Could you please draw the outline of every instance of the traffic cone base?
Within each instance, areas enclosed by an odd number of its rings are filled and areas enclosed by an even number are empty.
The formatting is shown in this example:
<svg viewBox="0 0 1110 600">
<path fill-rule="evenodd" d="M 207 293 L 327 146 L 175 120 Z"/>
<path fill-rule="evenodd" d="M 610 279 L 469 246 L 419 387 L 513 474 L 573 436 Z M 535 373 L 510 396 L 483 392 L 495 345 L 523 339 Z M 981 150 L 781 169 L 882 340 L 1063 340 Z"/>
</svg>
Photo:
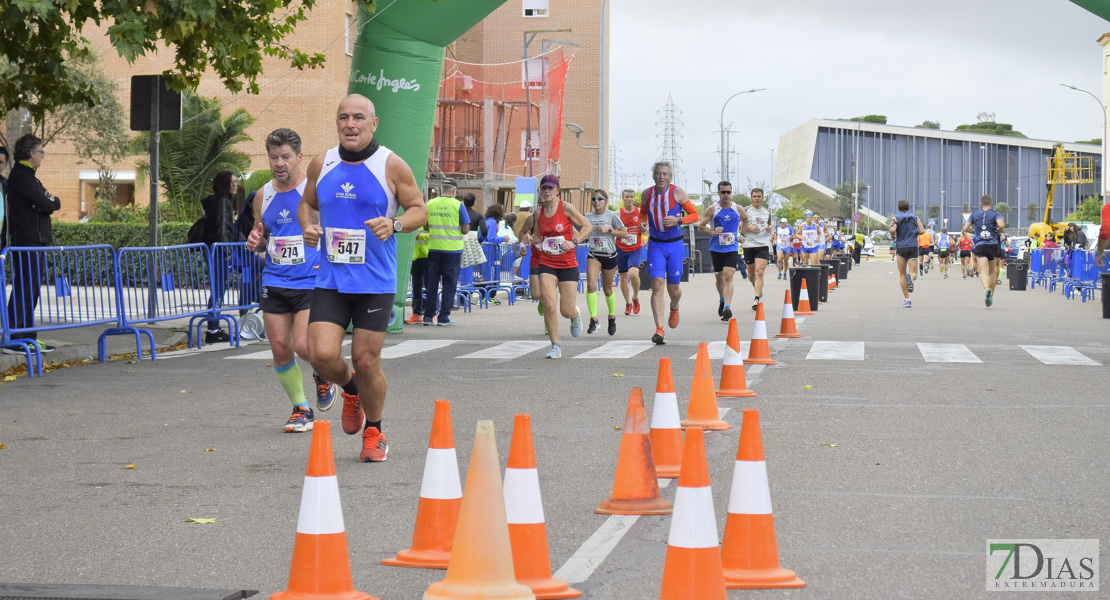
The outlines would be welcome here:
<svg viewBox="0 0 1110 600">
<path fill-rule="evenodd" d="M 661 497 L 651 449 L 650 434 L 640 388 L 634 388 L 630 395 L 621 442 L 611 498 L 601 503 L 594 513 L 601 514 L 617 514 L 638 515 L 671 514 L 673 507 L 672 503 Z"/>
<path fill-rule="evenodd" d="M 724 570 L 725 586 L 729 589 L 768 589 L 805 587 L 805 582 L 799 579 L 793 571 L 781 568 L 778 558 L 777 546 L 772 515 L 747 515 L 730 513 L 727 518 L 725 539 L 722 543 L 722 548 L 727 544 L 732 547 L 738 543 L 742 547 L 766 547 L 770 552 L 762 557 L 743 557 L 747 559 L 731 560 Z"/>
<path fill-rule="evenodd" d="M 739 398 L 744 397 L 755 397 L 756 393 L 748 388 L 746 384 L 746 375 L 742 360 L 739 353 L 739 337 L 735 318 L 730 320 L 721 375 L 721 382 L 720 389 L 716 390 L 715 395 L 719 397 Z"/>
<path fill-rule="evenodd" d="M 801 282 L 801 286 L 799 294 L 799 309 L 794 314 L 804 316 L 811 316 L 816 314 L 811 307 L 806 280 L 802 277 Z"/>
<path fill-rule="evenodd" d="M 719 410 L 717 405 L 707 344 L 703 342 L 698 345 L 693 381 L 691 387 L 686 419 L 681 422 L 682 427 L 687 428 L 697 427 L 706 430 L 721 431 L 731 429 L 731 425 L 719 418 Z M 730 319 L 730 332 L 735 325 L 735 319 Z"/>
<path fill-rule="evenodd" d="M 788 288 L 785 292 L 785 296 L 783 312 L 780 328 L 780 332 L 774 337 L 781 338 L 801 338 L 802 336 L 798 333 L 794 316 L 791 293 Z"/>
<path fill-rule="evenodd" d="M 683 440 L 677 398 L 674 388 L 670 359 L 662 356 L 659 361 L 659 368 L 651 418 L 650 437 L 652 456 L 658 478 L 678 478 L 680 471 Z"/>
</svg>

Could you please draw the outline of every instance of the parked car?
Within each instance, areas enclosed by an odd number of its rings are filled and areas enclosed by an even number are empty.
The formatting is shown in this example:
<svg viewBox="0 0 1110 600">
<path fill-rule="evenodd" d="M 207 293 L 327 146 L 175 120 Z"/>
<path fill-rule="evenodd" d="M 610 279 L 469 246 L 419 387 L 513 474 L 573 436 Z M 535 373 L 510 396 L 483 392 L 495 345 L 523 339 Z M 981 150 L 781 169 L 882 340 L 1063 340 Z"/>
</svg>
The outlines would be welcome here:
<svg viewBox="0 0 1110 600">
<path fill-rule="evenodd" d="M 875 250 L 873 241 L 869 238 L 865 238 L 864 245 L 861 251 L 861 256 L 875 257 Z"/>
</svg>

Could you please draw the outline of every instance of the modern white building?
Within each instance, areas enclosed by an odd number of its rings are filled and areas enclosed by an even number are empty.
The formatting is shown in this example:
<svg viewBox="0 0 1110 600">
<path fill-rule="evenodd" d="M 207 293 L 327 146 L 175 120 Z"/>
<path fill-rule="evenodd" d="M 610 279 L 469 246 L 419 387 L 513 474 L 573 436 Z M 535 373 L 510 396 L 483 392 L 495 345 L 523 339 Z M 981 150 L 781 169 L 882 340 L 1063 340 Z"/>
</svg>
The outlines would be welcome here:
<svg viewBox="0 0 1110 600">
<path fill-rule="evenodd" d="M 868 188 L 860 194 L 861 212 L 883 221 L 896 212 L 898 199 L 909 199 L 913 211 L 929 216 L 929 207 L 939 207 L 939 215 L 953 223 L 962 223 L 961 213 L 976 209 L 983 193 L 990 194 L 996 203 L 1008 203 L 1007 225 L 1027 226 L 1029 204 L 1037 205 L 1037 220 L 1042 219 L 1047 195 L 1047 158 L 1052 155 L 1055 141 L 890 125 L 844 120 L 813 119 L 780 137 L 773 183 L 774 191 L 787 197 L 796 194 L 813 199 L 824 214 L 835 215 L 834 188 L 854 180 Z M 1088 196 L 1099 196 L 1103 157 L 1100 145 L 1064 143 L 1065 150 L 1092 157 L 1095 183 L 1058 187 L 1054 200 L 1053 220 L 1061 220 Z"/>
</svg>

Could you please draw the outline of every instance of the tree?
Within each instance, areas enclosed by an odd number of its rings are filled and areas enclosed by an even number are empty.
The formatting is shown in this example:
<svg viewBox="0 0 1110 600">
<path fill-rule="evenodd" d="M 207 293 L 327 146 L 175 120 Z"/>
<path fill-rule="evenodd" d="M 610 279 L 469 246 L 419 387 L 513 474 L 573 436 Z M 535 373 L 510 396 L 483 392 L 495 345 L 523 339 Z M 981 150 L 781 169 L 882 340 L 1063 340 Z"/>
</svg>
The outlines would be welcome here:
<svg viewBox="0 0 1110 600">
<path fill-rule="evenodd" d="M 855 121 L 859 121 L 872 123 L 885 124 L 887 123 L 887 117 L 884 115 L 877 115 L 872 114 L 868 115 L 855 117 L 848 120 Z"/>
<path fill-rule="evenodd" d="M 940 123 L 937 121 L 924 120 L 920 125 L 914 126 L 919 128 L 934 129 L 940 129 L 941 127 Z"/>
<path fill-rule="evenodd" d="M 934 219 L 940 217 L 940 207 L 937 205 L 929 205 L 927 211 L 928 209 L 928 214 L 929 218 Z"/>
<path fill-rule="evenodd" d="M 1030 223 L 1037 221 L 1041 218 L 1039 207 L 1033 203 L 1028 203 L 1027 206 L 1027 218 Z"/>
<path fill-rule="evenodd" d="M 838 209 L 838 216 L 846 218 L 850 218 L 855 210 L 856 202 L 852 195 L 852 184 L 849 182 L 843 182 L 834 189 L 834 199 L 837 203 Z M 859 206 L 864 206 L 866 199 L 865 191 L 867 187 L 863 184 L 857 184 L 857 191 Z"/>
<path fill-rule="evenodd" d="M 1102 204 L 1101 199 L 1096 196 L 1088 196 L 1080 206 L 1076 212 L 1069 214 L 1065 217 L 1065 221 L 1085 221 L 1097 224 L 1101 224 L 1101 212 Z"/>
<path fill-rule="evenodd" d="M 790 198 L 779 207 L 774 213 L 775 217 L 780 218 L 786 218 L 791 225 L 804 217 L 804 216 L 809 199 L 803 196 L 792 194 Z"/>
<path fill-rule="evenodd" d="M 162 221 L 190 222 L 199 217 L 202 212 L 200 200 L 211 192 L 211 181 L 219 171 L 228 170 L 241 173 L 250 167 L 250 159 L 245 153 L 232 149 L 236 144 L 252 140 L 245 132 L 254 121 L 253 117 L 243 109 L 238 109 L 226 118 L 221 116 L 219 99 L 201 97 L 187 91 L 182 97 L 183 120 L 180 130 L 160 133 L 159 178 L 166 197 L 165 209 L 159 216 Z M 141 133 L 133 139 L 133 152 L 137 154 L 149 152 L 149 133 Z M 136 163 L 141 182 L 149 175 L 149 161 L 141 160 Z"/>
<path fill-rule="evenodd" d="M 995 121 L 996 113 L 990 112 L 981 112 L 977 114 L 977 120 L 981 123 L 994 123 Z"/>
<path fill-rule="evenodd" d="M 1000 202 L 995 205 L 995 210 L 1005 218 L 1008 217 L 1011 210 L 1011 206 L 1005 202 Z"/>
<path fill-rule="evenodd" d="M 61 106 L 72 104 L 93 105 L 102 99 L 93 86 L 70 77 L 73 65 L 91 55 L 84 27 L 89 24 L 106 24 L 109 43 L 130 63 L 150 53 L 170 51 L 174 57 L 173 67 L 163 72 L 173 90 L 195 90 L 202 74 L 211 68 L 229 91 L 258 93 L 263 56 L 287 59 L 294 69 L 315 68 L 326 62 L 324 53 L 306 53 L 288 45 L 285 40 L 307 16 L 317 0 L 254 0 L 247 2 L 202 2 L 198 0 L 147 0 L 140 2 L 113 0 L 71 0 L 64 2 L 20 0 L 4 3 L 0 9 L 0 50 L 12 69 L 12 76 L 0 79 L 0 115 L 17 108 L 27 108 L 36 119 Z M 373 10 L 373 0 L 359 0 L 360 4 Z"/>
</svg>

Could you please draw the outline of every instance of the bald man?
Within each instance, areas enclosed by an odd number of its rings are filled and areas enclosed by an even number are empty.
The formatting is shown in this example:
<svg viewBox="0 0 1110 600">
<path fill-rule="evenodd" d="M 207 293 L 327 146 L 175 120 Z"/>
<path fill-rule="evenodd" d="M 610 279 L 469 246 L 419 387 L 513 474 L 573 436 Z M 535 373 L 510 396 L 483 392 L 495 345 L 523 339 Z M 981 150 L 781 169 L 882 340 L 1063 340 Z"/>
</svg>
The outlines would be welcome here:
<svg viewBox="0 0 1110 600">
<path fill-rule="evenodd" d="M 361 462 L 385 462 L 388 449 L 381 422 L 386 392 L 386 378 L 379 361 L 396 291 L 396 234 L 415 231 L 426 223 L 427 213 L 421 192 L 407 163 L 373 138 L 379 122 L 371 100 L 355 93 L 341 100 L 337 112 L 339 145 L 314 158 L 308 168 L 306 185 L 299 207 L 298 216 L 306 245 L 320 248 L 322 255 L 314 289 L 308 329 L 308 349 L 313 367 L 320 376 L 341 386 L 344 400 L 342 427 L 349 436 L 362 432 Z M 354 324 L 351 351 L 354 375 L 340 352 L 347 325 Z M 405 211 L 397 216 L 399 206 Z"/>
</svg>

